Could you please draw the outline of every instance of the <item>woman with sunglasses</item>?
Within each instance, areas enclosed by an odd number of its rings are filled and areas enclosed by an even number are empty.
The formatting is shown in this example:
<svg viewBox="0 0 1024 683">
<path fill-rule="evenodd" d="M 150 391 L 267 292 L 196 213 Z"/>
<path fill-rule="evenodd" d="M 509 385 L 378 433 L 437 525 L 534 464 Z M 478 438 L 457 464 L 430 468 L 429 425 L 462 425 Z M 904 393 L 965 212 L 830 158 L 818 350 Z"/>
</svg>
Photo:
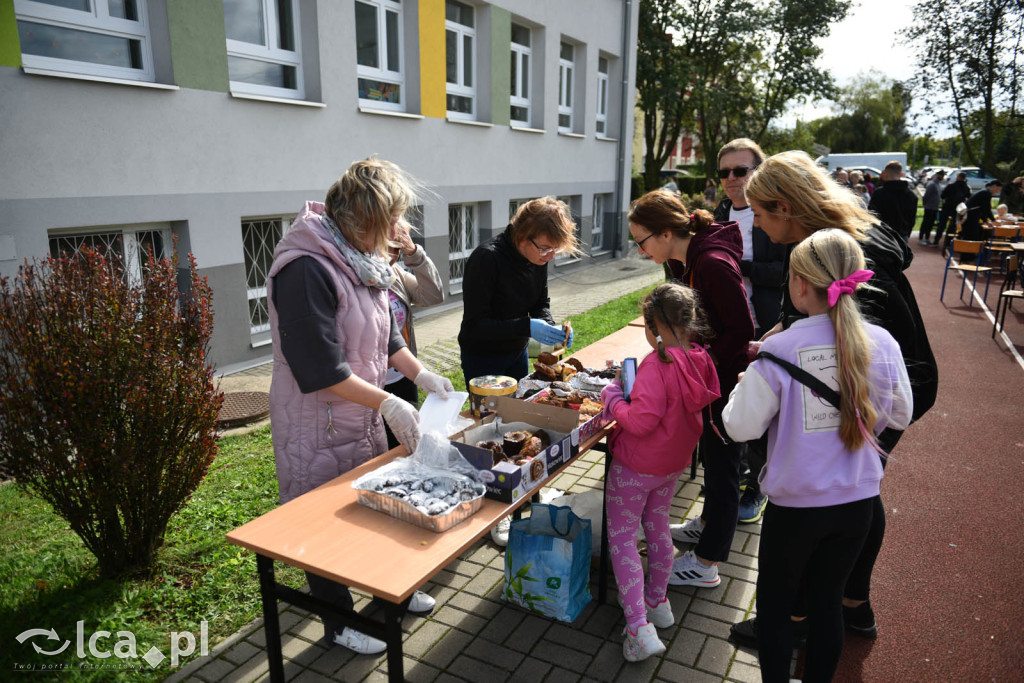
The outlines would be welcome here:
<svg viewBox="0 0 1024 683">
<path fill-rule="evenodd" d="M 396 223 L 393 237 L 389 242 L 389 261 L 396 278 L 387 293 L 397 326 L 410 352 L 415 356 L 417 352 L 413 323 L 412 305 L 421 306 L 431 306 L 441 303 L 444 298 L 442 281 L 439 272 L 422 247 L 414 243 L 411 238 L 412 226 L 403 218 Z M 415 407 L 419 405 L 418 388 L 413 381 L 394 368 L 388 368 L 384 387 L 386 391 L 403 399 Z M 386 422 L 385 427 L 389 449 L 397 447 L 399 441 Z M 397 263 L 401 256 L 402 264 Z"/>
<path fill-rule="evenodd" d="M 704 412 L 700 451 L 704 465 L 705 501 L 701 514 L 682 525 L 672 525 L 672 537 L 679 542 L 696 543 L 695 547 L 676 560 L 669 584 L 713 587 L 719 584 L 718 563 L 728 559 L 737 523 L 740 497 L 739 478 L 741 446 L 726 439 L 721 414 L 729 393 L 747 364 L 747 347 L 753 336 L 754 328 L 739 265 L 743 250 L 741 233 L 736 222 L 715 223 L 711 213 L 701 209 L 690 213 L 680 199 L 665 191 L 658 190 L 646 194 L 634 202 L 629 211 L 630 231 L 639 249 L 658 264 L 668 263 L 674 277 L 697 292 L 713 336 L 696 342 L 709 345 L 721 388 L 721 397 Z"/>
<path fill-rule="evenodd" d="M 461 353 L 461 364 L 467 385 L 471 379 L 486 375 L 504 375 L 519 379 L 529 373 L 527 348 L 530 337 L 543 344 L 572 343 L 572 334 L 556 324 L 551 314 L 547 283 L 547 264 L 560 252 L 579 253 L 574 221 L 565 203 L 551 197 L 544 197 L 527 202 L 519 207 L 511 222 L 502 233 L 476 248 L 467 260 L 463 284 L 464 315 L 458 339 Z"/>
</svg>

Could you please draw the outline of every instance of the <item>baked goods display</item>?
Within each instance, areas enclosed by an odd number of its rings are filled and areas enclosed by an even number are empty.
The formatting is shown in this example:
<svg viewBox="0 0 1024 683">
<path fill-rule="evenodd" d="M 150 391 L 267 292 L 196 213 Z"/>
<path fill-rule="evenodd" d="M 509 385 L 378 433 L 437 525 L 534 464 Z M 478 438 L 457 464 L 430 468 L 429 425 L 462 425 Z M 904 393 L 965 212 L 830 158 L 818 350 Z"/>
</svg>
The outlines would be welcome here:
<svg viewBox="0 0 1024 683">
<path fill-rule="evenodd" d="M 520 454 L 522 448 L 528 439 L 532 436 L 530 432 L 524 431 L 515 431 L 504 434 L 502 447 L 507 455 L 512 456 L 516 456 Z"/>
</svg>

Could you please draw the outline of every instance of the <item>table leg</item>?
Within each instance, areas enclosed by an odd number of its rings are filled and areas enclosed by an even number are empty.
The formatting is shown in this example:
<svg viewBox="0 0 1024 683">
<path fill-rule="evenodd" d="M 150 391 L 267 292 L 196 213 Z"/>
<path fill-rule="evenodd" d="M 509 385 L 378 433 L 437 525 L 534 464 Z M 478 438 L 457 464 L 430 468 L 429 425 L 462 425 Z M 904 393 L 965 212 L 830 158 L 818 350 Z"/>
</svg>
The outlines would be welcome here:
<svg viewBox="0 0 1024 683">
<path fill-rule="evenodd" d="M 404 604 L 400 605 L 386 601 L 384 606 L 385 616 L 385 640 L 387 646 L 388 680 L 394 683 L 402 683 L 404 679 L 404 664 L 401 622 L 409 600 Z"/>
<path fill-rule="evenodd" d="M 268 557 L 257 554 L 257 564 L 264 619 L 264 628 L 270 679 L 272 683 L 284 683 L 283 661 L 279 619 L 277 607 L 276 586 L 274 575 L 273 560 Z"/>
<path fill-rule="evenodd" d="M 602 499 L 602 518 L 601 545 L 599 565 L 598 592 L 598 605 L 605 604 L 607 595 L 608 557 L 607 512 L 606 502 L 607 496 L 607 483 L 609 474 L 611 457 L 610 451 L 605 443 L 604 472 Z"/>
</svg>

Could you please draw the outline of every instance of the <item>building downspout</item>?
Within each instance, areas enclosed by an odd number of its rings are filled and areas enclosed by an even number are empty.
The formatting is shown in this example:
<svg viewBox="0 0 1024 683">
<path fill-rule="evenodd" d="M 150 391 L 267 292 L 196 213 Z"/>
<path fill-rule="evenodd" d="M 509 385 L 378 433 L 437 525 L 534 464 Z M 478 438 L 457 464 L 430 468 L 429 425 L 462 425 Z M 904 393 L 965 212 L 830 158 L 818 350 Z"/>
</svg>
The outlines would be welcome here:
<svg viewBox="0 0 1024 683">
<path fill-rule="evenodd" d="M 620 128 L 618 144 L 616 175 L 616 197 L 619 203 L 616 207 L 615 215 L 614 242 L 613 258 L 618 258 L 622 252 L 623 219 L 622 200 L 625 196 L 625 172 L 626 150 L 632 148 L 632 136 L 628 136 L 627 125 L 629 109 L 628 95 L 629 51 L 631 28 L 632 0 L 624 0 L 624 8 L 622 46 L 622 72 L 621 95 Z"/>
</svg>

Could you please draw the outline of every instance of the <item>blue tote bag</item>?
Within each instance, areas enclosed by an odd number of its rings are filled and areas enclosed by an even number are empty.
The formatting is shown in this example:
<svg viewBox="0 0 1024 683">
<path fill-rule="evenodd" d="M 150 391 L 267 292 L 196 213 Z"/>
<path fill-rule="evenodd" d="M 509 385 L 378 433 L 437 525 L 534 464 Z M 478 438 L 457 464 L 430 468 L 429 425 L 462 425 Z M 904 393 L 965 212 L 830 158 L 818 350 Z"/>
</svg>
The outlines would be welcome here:
<svg viewBox="0 0 1024 683">
<path fill-rule="evenodd" d="M 505 571 L 504 594 L 506 601 L 519 605 L 531 611 L 566 622 L 573 622 L 591 599 L 589 591 L 589 579 L 591 560 L 591 521 L 579 517 L 568 507 L 534 504 L 530 517 L 512 522 L 505 554 Z"/>
</svg>

